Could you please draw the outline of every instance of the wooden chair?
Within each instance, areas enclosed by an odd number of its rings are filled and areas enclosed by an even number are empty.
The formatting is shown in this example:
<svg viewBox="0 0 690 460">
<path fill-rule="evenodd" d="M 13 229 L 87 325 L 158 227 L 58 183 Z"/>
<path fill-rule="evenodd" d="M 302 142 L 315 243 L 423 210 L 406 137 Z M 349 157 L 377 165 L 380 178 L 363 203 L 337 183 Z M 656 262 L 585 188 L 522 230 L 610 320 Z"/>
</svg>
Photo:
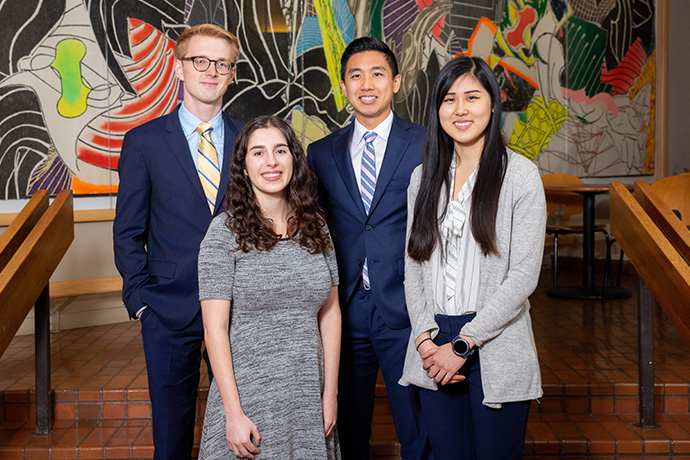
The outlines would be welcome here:
<svg viewBox="0 0 690 460">
<path fill-rule="evenodd" d="M 582 224 L 563 223 L 563 218 L 583 214 L 583 203 L 581 195 L 573 192 L 563 191 L 546 191 L 547 216 L 551 218 L 546 227 L 546 235 L 554 235 L 554 259 L 553 263 L 554 287 L 558 287 L 558 240 L 559 236 L 570 234 L 584 234 L 584 228 Z M 545 185 L 554 184 L 582 184 L 582 180 L 572 174 L 553 173 L 542 176 L 542 181 Z M 594 230 L 604 234 L 607 248 L 606 257 L 607 262 L 606 268 L 610 270 L 611 246 L 615 240 L 611 238 L 605 229 L 605 225 L 597 224 Z M 622 252 L 619 264 L 618 283 L 620 283 L 622 263 Z"/>
</svg>

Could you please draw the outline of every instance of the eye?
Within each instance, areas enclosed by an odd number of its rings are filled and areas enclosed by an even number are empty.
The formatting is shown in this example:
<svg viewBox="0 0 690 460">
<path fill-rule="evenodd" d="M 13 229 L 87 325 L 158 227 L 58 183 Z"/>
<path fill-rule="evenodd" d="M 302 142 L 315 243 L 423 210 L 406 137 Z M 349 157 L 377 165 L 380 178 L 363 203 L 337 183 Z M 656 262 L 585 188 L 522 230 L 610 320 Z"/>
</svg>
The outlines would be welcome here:
<svg viewBox="0 0 690 460">
<path fill-rule="evenodd" d="M 208 64 L 208 59 L 206 58 L 200 57 L 196 57 L 198 58 L 194 58 L 194 63 L 201 66 L 204 66 Z"/>
<path fill-rule="evenodd" d="M 384 75 L 383 74 L 382 72 L 374 72 L 374 74 L 372 74 L 376 77 L 380 77 Z"/>
<path fill-rule="evenodd" d="M 285 148 L 281 148 L 277 150 L 276 153 L 279 154 L 283 155 L 284 154 L 288 154 L 291 152 L 287 149 Z"/>
<path fill-rule="evenodd" d="M 447 103 L 451 103 L 455 101 L 454 97 L 448 96 L 442 100 L 444 101 L 442 102 Z"/>
<path fill-rule="evenodd" d="M 471 95 L 467 97 L 467 100 L 471 101 L 479 99 L 479 97 L 474 95 Z"/>
<path fill-rule="evenodd" d="M 351 75 L 351 79 L 356 79 L 360 77 L 362 75 L 359 73 L 354 73 L 352 74 Z"/>
<path fill-rule="evenodd" d="M 225 61 L 217 61 L 217 63 L 216 65 L 222 70 L 227 71 L 230 67 L 229 63 Z"/>
</svg>

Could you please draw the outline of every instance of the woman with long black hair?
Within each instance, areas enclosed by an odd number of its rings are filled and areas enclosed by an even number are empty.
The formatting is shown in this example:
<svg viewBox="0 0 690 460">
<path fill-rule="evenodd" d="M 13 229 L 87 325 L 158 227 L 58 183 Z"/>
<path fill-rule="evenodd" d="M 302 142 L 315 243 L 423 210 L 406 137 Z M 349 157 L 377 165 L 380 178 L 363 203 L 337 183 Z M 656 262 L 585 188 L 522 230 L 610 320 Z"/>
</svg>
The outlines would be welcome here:
<svg viewBox="0 0 690 460">
<path fill-rule="evenodd" d="M 501 95 L 493 71 L 482 59 L 464 56 L 452 60 L 441 70 L 433 89 L 428 130 L 422 164 L 412 175 L 408 192 L 408 242 L 405 265 L 405 292 L 412 328 L 401 385 L 413 384 L 421 387 L 422 410 L 435 459 L 521 459 L 530 402 L 542 395 L 540 373 L 530 318 L 528 297 L 536 287 L 542 262 L 546 213 L 544 193 L 538 170 L 531 161 L 505 148 L 501 136 Z"/>
</svg>

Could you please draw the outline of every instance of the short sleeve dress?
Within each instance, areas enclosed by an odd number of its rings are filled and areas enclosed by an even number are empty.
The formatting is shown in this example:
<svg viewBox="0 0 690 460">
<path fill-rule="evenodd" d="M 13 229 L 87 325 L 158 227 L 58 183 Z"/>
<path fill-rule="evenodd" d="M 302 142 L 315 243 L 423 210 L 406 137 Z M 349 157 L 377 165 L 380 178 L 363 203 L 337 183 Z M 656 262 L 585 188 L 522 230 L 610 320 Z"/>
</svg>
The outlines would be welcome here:
<svg viewBox="0 0 690 460">
<path fill-rule="evenodd" d="M 225 215 L 220 215 L 213 220 L 201 245 L 199 257 L 199 285 L 200 299 L 223 299 L 232 301 L 229 336 L 235 376 L 243 411 L 257 427 L 261 436 L 260 450 L 257 459 L 284 460 L 294 459 L 309 460 L 340 459 L 336 429 L 327 439 L 324 435 L 321 400 L 324 384 L 323 353 L 317 319 L 318 310 L 328 298 L 331 288 L 338 284 L 337 264 L 332 246 L 322 254 L 311 254 L 295 240 L 281 240 L 270 250 L 245 253 L 236 249 L 235 235 L 225 225 Z M 227 445 L 223 404 L 215 380 L 209 390 L 199 455 L 199 460 L 236 458 Z"/>
</svg>

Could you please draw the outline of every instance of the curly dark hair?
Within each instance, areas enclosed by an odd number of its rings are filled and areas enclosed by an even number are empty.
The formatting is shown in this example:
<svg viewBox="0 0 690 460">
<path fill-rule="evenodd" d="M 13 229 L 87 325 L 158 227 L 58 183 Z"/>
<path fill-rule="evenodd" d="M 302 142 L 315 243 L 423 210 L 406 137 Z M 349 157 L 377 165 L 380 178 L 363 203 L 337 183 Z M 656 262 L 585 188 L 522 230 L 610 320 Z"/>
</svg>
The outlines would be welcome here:
<svg viewBox="0 0 690 460">
<path fill-rule="evenodd" d="M 293 174 L 287 187 L 286 195 L 289 208 L 288 227 L 288 237 L 298 242 L 312 254 L 321 253 L 330 247 L 330 240 L 327 233 L 324 213 L 317 203 L 317 194 L 314 175 L 308 165 L 303 148 L 291 127 L 283 120 L 275 116 L 264 115 L 253 119 L 246 124 L 239 134 L 235 145 L 230 168 L 230 180 L 225 195 L 226 226 L 234 233 L 238 247 L 242 252 L 270 250 L 282 237 L 274 232 L 271 220 L 263 216 L 255 195 L 253 187 L 249 177 L 246 173 L 246 158 L 249 140 L 252 134 L 259 129 L 273 127 L 279 130 L 285 138 L 293 159 Z"/>
</svg>

